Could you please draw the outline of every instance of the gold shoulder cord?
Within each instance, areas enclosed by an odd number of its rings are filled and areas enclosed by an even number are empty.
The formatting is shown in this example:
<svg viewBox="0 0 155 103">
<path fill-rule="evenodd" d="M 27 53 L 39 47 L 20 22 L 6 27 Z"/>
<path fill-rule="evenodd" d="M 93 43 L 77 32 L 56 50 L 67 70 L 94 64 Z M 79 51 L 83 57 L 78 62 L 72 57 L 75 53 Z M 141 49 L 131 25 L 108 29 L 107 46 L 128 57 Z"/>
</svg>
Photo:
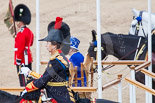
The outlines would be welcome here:
<svg viewBox="0 0 155 103">
<path fill-rule="evenodd" d="M 60 56 L 57 56 L 58 61 L 59 59 L 67 68 L 67 61 L 63 59 L 63 57 L 59 55 Z"/>
<path fill-rule="evenodd" d="M 42 76 L 41 75 L 33 71 L 29 74 L 29 75 L 37 79 L 38 79 Z"/>
</svg>

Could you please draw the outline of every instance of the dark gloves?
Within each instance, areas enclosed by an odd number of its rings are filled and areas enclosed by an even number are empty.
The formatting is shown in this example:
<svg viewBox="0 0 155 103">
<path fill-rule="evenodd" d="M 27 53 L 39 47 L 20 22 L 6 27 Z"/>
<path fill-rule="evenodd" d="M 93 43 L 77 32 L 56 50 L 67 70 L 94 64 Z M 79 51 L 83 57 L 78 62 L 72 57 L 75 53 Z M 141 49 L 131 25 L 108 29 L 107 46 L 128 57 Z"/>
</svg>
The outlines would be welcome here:
<svg viewBox="0 0 155 103">
<path fill-rule="evenodd" d="M 16 59 L 16 63 L 17 65 L 21 65 L 21 59 Z"/>
</svg>

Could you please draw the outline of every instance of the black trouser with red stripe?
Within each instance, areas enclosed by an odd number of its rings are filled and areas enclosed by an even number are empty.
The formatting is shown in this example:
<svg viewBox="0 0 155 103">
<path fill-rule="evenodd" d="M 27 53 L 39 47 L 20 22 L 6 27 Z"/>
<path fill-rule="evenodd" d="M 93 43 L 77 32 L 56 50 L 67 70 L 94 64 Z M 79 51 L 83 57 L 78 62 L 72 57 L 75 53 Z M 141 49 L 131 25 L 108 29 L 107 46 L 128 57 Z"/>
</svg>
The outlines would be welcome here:
<svg viewBox="0 0 155 103">
<path fill-rule="evenodd" d="M 19 78 L 19 82 L 21 87 L 25 87 L 26 85 L 24 74 L 19 74 L 19 71 L 21 67 L 21 65 L 16 65 L 17 71 Z M 32 63 L 31 63 L 26 66 L 24 67 L 28 67 L 31 71 L 32 69 Z"/>
</svg>

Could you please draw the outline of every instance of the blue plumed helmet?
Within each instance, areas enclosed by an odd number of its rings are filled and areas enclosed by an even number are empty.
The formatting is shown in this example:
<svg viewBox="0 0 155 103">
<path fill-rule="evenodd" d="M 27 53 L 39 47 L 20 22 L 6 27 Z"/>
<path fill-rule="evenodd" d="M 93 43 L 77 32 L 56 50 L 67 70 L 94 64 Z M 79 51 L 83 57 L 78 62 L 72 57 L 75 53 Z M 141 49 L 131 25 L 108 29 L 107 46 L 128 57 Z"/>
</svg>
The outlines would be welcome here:
<svg viewBox="0 0 155 103">
<path fill-rule="evenodd" d="M 80 42 L 77 38 L 73 37 L 71 37 L 70 40 L 71 44 L 70 47 L 75 49 L 78 50 L 78 45 L 79 47 Z"/>
</svg>

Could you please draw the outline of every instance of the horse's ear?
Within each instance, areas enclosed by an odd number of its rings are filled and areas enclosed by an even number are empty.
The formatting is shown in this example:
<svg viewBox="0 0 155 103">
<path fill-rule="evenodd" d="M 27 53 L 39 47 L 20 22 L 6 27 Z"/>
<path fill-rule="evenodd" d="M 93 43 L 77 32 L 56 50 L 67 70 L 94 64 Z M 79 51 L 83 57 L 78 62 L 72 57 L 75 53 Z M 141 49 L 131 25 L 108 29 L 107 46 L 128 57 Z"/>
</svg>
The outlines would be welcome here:
<svg viewBox="0 0 155 103">
<path fill-rule="evenodd" d="M 134 8 L 133 7 L 132 11 L 135 17 L 138 17 L 140 12 Z"/>
<path fill-rule="evenodd" d="M 92 30 L 92 36 L 93 38 L 92 42 L 96 41 L 96 36 L 97 34 L 95 30 Z"/>
</svg>

